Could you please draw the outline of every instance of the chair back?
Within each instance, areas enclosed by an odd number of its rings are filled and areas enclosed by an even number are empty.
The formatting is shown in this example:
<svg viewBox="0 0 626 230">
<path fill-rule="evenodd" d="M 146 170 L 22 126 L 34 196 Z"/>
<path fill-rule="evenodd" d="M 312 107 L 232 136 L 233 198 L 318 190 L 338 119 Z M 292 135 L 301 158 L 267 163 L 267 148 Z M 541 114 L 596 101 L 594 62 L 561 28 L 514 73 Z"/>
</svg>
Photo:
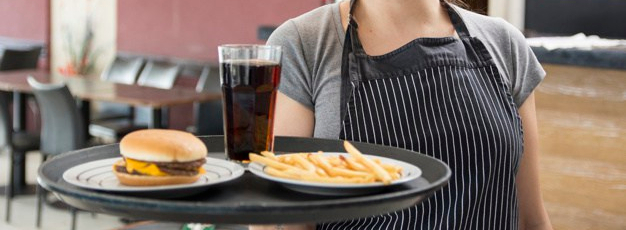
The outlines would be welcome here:
<svg viewBox="0 0 626 230">
<path fill-rule="evenodd" d="M 82 118 L 77 107 L 77 104 L 66 85 L 62 84 L 44 84 L 36 81 L 33 77 L 29 77 L 28 82 L 34 90 L 33 92 L 40 106 L 42 123 L 41 140 L 41 144 L 40 149 L 43 154 L 50 155 L 55 155 L 85 147 L 85 139 L 86 135 Z"/>
<path fill-rule="evenodd" d="M 144 62 L 142 58 L 138 57 L 134 58 L 122 57 L 116 57 L 114 61 L 102 72 L 101 79 L 103 80 L 118 83 L 131 85 L 134 84 L 143 66 Z"/>
<path fill-rule="evenodd" d="M 12 145 L 12 133 L 11 118 L 9 110 L 9 97 L 10 95 L 6 92 L 0 92 L 0 148 L 8 147 Z"/>
<path fill-rule="evenodd" d="M 165 89 L 171 89 L 174 85 L 176 79 L 179 74 L 180 70 L 180 66 L 176 64 L 160 62 L 149 61 L 147 62 L 138 79 L 137 84 L 142 86 L 146 86 Z"/>
<path fill-rule="evenodd" d="M 223 135 L 223 109 L 221 100 L 216 100 L 207 102 L 199 103 L 194 103 L 194 115 L 196 130 L 196 135 Z M 196 86 L 196 91 L 200 92 L 221 93 L 221 86 L 219 78 L 219 73 L 211 72 L 209 67 L 207 66 L 203 68 Z"/>
<path fill-rule="evenodd" d="M 22 49 L 5 49 L 3 52 L 2 58 L 0 62 L 0 70 L 8 70 L 31 69 L 36 69 L 39 58 L 41 51 L 42 47 L 32 47 L 34 48 Z"/>
</svg>

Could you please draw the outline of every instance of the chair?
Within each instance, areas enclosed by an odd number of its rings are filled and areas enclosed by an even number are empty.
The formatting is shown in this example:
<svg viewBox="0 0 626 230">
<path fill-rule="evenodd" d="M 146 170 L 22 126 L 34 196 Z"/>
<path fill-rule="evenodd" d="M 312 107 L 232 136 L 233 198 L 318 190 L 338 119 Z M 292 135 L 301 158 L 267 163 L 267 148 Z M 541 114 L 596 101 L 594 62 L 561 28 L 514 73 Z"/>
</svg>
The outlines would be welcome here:
<svg viewBox="0 0 626 230">
<path fill-rule="evenodd" d="M 137 82 L 138 85 L 165 89 L 171 89 L 174 85 L 176 79 L 180 71 L 180 66 L 176 64 L 161 62 L 148 61 L 150 62 L 147 62 L 138 79 Z"/>
<path fill-rule="evenodd" d="M 180 66 L 176 64 L 164 62 L 159 62 L 149 61 L 142 71 L 137 82 L 138 85 L 166 89 L 171 89 L 173 86 L 181 70 Z M 146 108 L 136 108 L 135 113 L 136 111 L 135 122 L 137 124 L 145 124 L 149 122 L 152 111 Z M 167 127 L 168 115 L 169 111 L 166 107 L 161 110 L 162 118 L 162 122 L 161 126 Z"/>
<path fill-rule="evenodd" d="M 34 48 L 22 49 L 5 49 L 3 53 L 2 58 L 0 62 L 0 70 L 7 70 L 30 69 L 36 69 L 41 51 L 42 47 L 32 47 Z"/>
<path fill-rule="evenodd" d="M 193 131 L 197 135 L 223 135 L 223 117 L 222 113 L 223 109 L 221 100 L 212 101 L 199 103 L 199 102 L 194 103 L 194 122 L 195 126 Z M 212 74 L 209 67 L 205 66 L 200 75 L 199 80 L 196 86 L 196 92 L 213 92 L 217 93 L 221 92 L 221 86 L 218 73 Z"/>
<path fill-rule="evenodd" d="M 14 165 L 22 163 L 16 161 L 24 161 L 26 152 L 40 149 L 39 148 L 39 137 L 36 135 L 32 135 L 25 132 L 13 132 L 10 113 L 9 112 L 9 93 L 0 93 L 0 145 L 9 154 L 8 181 L 5 192 L 6 200 L 5 221 L 9 222 L 11 214 L 11 201 L 14 196 L 13 192 L 15 188 L 14 172 L 15 168 Z"/>
<path fill-rule="evenodd" d="M 130 85 L 134 84 L 144 64 L 144 60 L 139 57 L 117 57 L 101 74 L 101 80 L 117 83 Z M 104 102 L 99 102 L 98 105 L 99 111 L 93 118 L 93 120 L 98 121 L 117 119 L 132 119 L 133 115 L 133 111 L 132 107 L 123 104 Z"/>
<path fill-rule="evenodd" d="M 30 76 L 27 81 L 31 87 L 40 107 L 42 123 L 40 152 L 44 155 L 44 160 L 51 156 L 82 148 L 85 146 L 86 138 L 83 127 L 82 119 L 74 99 L 66 85 L 44 84 L 40 83 Z M 38 228 L 41 223 L 42 202 L 46 198 L 43 189 L 39 185 L 37 193 L 37 217 L 36 224 Z M 72 229 L 75 229 L 76 221 L 76 214 L 77 210 L 74 208 L 70 208 L 72 213 Z"/>
<path fill-rule="evenodd" d="M 2 50 L 2 55 L 0 59 L 0 71 L 20 70 L 25 69 L 36 69 L 39 61 L 40 54 L 42 50 L 42 46 L 33 46 L 35 47 L 23 48 L 8 48 Z M 30 96 L 20 92 L 15 92 L 13 96 L 15 98 L 13 103 L 18 103 L 22 106 L 20 102 L 27 98 L 28 107 L 32 110 L 36 117 L 38 117 L 38 109 L 34 101 Z M 38 123 L 36 126 L 38 127 Z"/>
<path fill-rule="evenodd" d="M 144 64 L 144 60 L 139 57 L 134 58 L 120 57 L 116 57 L 115 60 L 102 72 L 101 79 L 106 81 L 130 85 L 134 84 Z"/>
<path fill-rule="evenodd" d="M 118 141 L 123 136 L 133 131 L 140 129 L 145 129 L 150 121 L 150 117 L 152 110 L 142 107 L 134 108 L 134 116 L 133 120 L 112 120 L 100 122 L 96 121 L 89 125 L 89 132 L 91 136 Z M 141 72 L 137 82 L 138 85 L 167 89 L 172 88 L 180 71 L 179 65 L 162 62 L 148 61 Z M 162 111 L 163 123 L 166 123 L 168 110 L 164 108 Z M 167 124 L 162 124 L 163 127 L 167 127 Z"/>
</svg>

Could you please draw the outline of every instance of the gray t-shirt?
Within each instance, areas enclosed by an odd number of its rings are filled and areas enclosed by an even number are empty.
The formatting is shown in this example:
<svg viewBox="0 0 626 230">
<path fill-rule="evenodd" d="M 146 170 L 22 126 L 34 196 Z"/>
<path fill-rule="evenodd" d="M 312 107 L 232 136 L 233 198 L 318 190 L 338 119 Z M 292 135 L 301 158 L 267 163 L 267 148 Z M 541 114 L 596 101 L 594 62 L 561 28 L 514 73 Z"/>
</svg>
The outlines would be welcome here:
<svg viewBox="0 0 626 230">
<path fill-rule="evenodd" d="M 275 30 L 268 40 L 267 44 L 283 46 L 282 69 L 279 91 L 314 111 L 315 120 L 314 137 L 335 139 L 339 137 L 340 127 L 341 61 L 345 34 L 340 19 L 339 3 L 320 7 L 298 17 L 288 20 Z M 515 103 L 519 107 L 545 76 L 545 72 L 530 49 L 520 31 L 502 19 L 488 17 L 455 7 L 466 24 L 471 36 L 478 37 L 486 46 L 493 58 L 501 74 L 509 86 Z"/>
</svg>

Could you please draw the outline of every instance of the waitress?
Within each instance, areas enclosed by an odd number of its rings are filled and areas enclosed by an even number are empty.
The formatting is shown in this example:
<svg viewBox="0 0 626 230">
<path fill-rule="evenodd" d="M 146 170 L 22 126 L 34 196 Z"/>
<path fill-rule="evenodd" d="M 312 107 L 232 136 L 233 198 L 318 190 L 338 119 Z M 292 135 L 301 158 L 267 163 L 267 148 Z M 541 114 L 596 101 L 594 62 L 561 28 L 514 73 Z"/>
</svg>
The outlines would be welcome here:
<svg viewBox="0 0 626 230">
<path fill-rule="evenodd" d="M 420 204 L 404 210 L 357 219 L 328 223 L 313 223 L 298 225 L 252 226 L 252 229 L 474 229 L 552 229 L 540 196 L 538 172 L 538 138 L 533 91 L 546 74 L 518 30 L 502 20 L 473 13 L 456 6 L 463 2 L 442 2 L 438 0 L 351 0 L 321 7 L 284 23 L 270 37 L 268 44 L 283 46 L 282 77 L 277 99 L 275 135 L 341 139 L 403 148 L 426 154 L 446 162 L 453 171 L 448 185 Z"/>
</svg>

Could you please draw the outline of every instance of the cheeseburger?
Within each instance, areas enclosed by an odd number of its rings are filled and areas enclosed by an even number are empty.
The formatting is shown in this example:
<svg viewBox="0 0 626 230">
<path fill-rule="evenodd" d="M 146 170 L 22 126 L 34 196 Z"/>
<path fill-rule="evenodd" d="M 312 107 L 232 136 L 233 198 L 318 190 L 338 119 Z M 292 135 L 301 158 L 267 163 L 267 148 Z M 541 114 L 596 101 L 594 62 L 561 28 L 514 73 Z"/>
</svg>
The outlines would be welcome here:
<svg viewBox="0 0 626 230">
<path fill-rule="evenodd" d="M 134 131 L 124 137 L 119 144 L 120 150 L 123 160 L 118 161 L 113 167 L 113 171 L 121 183 L 125 185 L 136 186 L 147 186 L 181 184 L 192 183 L 196 181 L 204 172 L 203 166 L 206 160 L 207 149 L 203 142 L 191 134 L 183 131 L 156 129 Z"/>
</svg>

